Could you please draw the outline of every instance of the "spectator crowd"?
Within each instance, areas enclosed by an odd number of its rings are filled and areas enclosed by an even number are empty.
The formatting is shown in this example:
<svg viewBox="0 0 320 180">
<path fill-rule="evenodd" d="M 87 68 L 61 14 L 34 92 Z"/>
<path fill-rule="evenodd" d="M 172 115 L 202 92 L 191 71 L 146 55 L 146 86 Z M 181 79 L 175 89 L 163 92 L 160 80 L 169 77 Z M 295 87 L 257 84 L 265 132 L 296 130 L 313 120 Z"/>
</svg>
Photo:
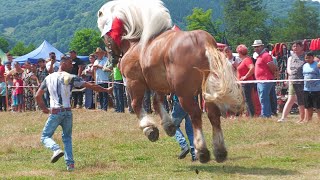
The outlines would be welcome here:
<svg viewBox="0 0 320 180">
<path fill-rule="evenodd" d="M 253 56 L 248 55 L 248 48 L 242 44 L 236 47 L 237 57 L 228 46 L 220 50 L 225 54 L 226 60 L 233 68 L 236 76 L 241 83 L 246 107 L 246 115 L 250 117 L 256 117 L 269 118 L 272 116 L 278 116 L 279 108 L 278 100 L 281 95 L 276 90 L 276 82 L 272 81 L 279 78 L 279 69 L 277 59 L 272 55 L 271 50 L 266 48 L 261 40 L 255 40 L 252 46 L 255 52 Z M 98 47 L 95 52 L 89 55 L 89 62 L 86 63 L 77 57 L 77 52 L 73 50 L 69 52 L 68 56 L 72 59 L 73 65 L 71 73 L 82 78 L 88 82 L 94 82 L 103 88 L 113 87 L 113 94 L 111 95 L 105 92 L 94 93 L 92 90 L 83 88 L 73 88 L 71 101 L 73 108 L 98 109 L 106 111 L 112 106 L 114 107 L 114 112 L 124 113 L 127 106 L 129 112 L 133 113 L 130 96 L 127 92 L 125 85 L 125 79 L 122 75 L 119 69 L 119 64 L 114 65 L 108 52 Z M 3 64 L 0 63 L 0 111 L 5 111 L 9 110 L 14 112 L 31 111 L 35 111 L 37 107 L 34 97 L 37 90 L 42 81 L 50 74 L 58 71 L 59 65 L 54 52 L 51 52 L 48 59 L 39 58 L 37 64 L 33 64 L 27 61 L 22 65 L 15 61 L 10 53 L 6 53 L 8 61 Z M 320 79 L 319 66 L 318 59 L 313 52 L 305 52 L 303 42 L 297 41 L 292 44 L 292 50 L 288 59 L 286 72 L 288 80 L 297 80 L 305 79 L 308 81 L 291 81 L 287 83 L 288 87 L 288 98 L 284 106 L 282 115 L 278 122 L 284 122 L 294 104 L 298 104 L 299 114 L 299 123 L 311 121 L 311 108 L 320 109 L 318 94 L 320 91 L 320 81 L 309 81 L 309 79 Z M 152 113 L 151 103 L 152 91 L 148 90 L 145 94 L 143 106 L 147 113 Z M 44 93 L 43 100 L 48 108 L 51 100 L 48 93 Z M 169 102 L 173 100 L 166 100 L 164 104 L 168 112 L 171 108 Z M 227 113 L 227 117 L 234 118 L 240 115 Z M 307 65 L 314 63 L 311 67 Z"/>
</svg>

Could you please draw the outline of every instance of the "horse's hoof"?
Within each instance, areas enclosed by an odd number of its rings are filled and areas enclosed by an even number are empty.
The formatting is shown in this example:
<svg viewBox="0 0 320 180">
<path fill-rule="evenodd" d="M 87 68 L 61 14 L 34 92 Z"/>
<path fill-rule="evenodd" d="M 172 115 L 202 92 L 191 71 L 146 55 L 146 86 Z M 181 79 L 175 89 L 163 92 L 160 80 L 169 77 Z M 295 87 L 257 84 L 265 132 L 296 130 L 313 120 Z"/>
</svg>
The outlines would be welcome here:
<svg viewBox="0 0 320 180">
<path fill-rule="evenodd" d="M 209 153 L 208 149 L 204 149 L 200 150 L 197 152 L 199 161 L 202 163 L 207 163 L 210 159 L 210 151 Z"/>
<path fill-rule="evenodd" d="M 148 138 L 151 142 L 154 142 L 158 140 L 159 138 L 159 132 L 158 128 L 154 127 L 145 127 L 143 131 L 144 133 Z"/>
<path fill-rule="evenodd" d="M 226 149 L 225 148 L 222 148 L 214 150 L 214 152 L 215 160 L 219 163 L 220 163 L 224 162 L 227 158 L 227 154 L 228 154 Z"/>
<path fill-rule="evenodd" d="M 164 126 L 164 129 L 167 135 L 171 137 L 175 135 L 176 131 L 176 126 L 172 123 L 171 123 L 166 126 Z"/>
</svg>

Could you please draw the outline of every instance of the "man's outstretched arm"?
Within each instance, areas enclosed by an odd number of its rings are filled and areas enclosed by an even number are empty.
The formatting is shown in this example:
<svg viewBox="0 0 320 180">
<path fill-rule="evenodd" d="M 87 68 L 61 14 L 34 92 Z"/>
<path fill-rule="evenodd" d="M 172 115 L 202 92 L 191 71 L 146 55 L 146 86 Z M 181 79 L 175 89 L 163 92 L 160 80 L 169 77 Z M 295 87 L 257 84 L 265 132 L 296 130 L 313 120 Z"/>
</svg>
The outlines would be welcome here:
<svg viewBox="0 0 320 180">
<path fill-rule="evenodd" d="M 96 84 L 85 82 L 86 83 L 82 84 L 82 87 L 88 88 L 98 92 L 103 92 L 112 93 L 113 88 L 112 87 L 106 88 L 104 88 Z"/>
</svg>

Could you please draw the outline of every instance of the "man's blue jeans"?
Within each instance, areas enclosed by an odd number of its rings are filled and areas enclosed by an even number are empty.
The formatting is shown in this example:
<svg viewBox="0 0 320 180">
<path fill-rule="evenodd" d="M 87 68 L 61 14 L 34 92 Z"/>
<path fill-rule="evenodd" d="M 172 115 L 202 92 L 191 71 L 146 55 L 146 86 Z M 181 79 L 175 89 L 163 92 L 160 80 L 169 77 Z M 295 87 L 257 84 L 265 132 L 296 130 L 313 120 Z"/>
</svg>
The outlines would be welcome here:
<svg viewBox="0 0 320 180">
<path fill-rule="evenodd" d="M 41 142 L 45 145 L 44 146 L 52 150 L 53 151 L 60 149 L 60 147 L 52 138 L 53 135 L 59 124 L 62 128 L 63 133 L 62 134 L 62 138 L 64 145 L 64 149 L 65 153 L 64 157 L 67 165 L 72 164 L 74 164 L 72 148 L 72 122 L 73 124 L 72 116 L 72 112 L 70 111 L 66 111 L 56 114 L 50 114 L 44 127 L 41 138 Z"/>
<path fill-rule="evenodd" d="M 267 83 L 257 83 L 257 88 L 259 96 L 259 98 L 261 105 L 261 115 L 259 116 L 266 118 L 270 118 L 271 116 L 271 104 L 270 97 L 272 88 L 274 85 L 274 83 L 273 82 L 269 82 Z"/>
<path fill-rule="evenodd" d="M 106 92 L 99 92 L 99 96 L 100 108 L 101 109 L 106 111 L 108 106 L 108 93 Z M 97 84 L 104 88 L 107 88 L 108 87 L 108 83 L 104 83 L 100 84 Z"/>
<path fill-rule="evenodd" d="M 180 128 L 180 125 L 183 119 L 185 119 L 185 126 L 186 134 L 187 134 L 190 145 L 190 148 L 193 149 L 194 147 L 193 139 L 194 137 L 192 125 L 192 123 L 188 114 L 183 110 L 178 101 L 174 101 L 173 104 L 172 115 L 173 121 L 176 127 L 176 132 L 175 137 L 179 144 L 181 148 L 182 149 L 183 149 L 188 146 L 188 145 L 184 136 Z"/>
<path fill-rule="evenodd" d="M 116 109 L 115 107 L 116 112 L 124 112 L 124 86 L 123 84 L 119 84 L 119 83 L 123 83 L 122 79 L 121 81 L 114 81 L 117 83 L 114 83 L 114 88 L 113 88 L 115 99 L 116 105 Z"/>
<path fill-rule="evenodd" d="M 255 113 L 252 97 L 252 93 L 254 84 L 250 83 L 244 83 L 246 84 L 242 84 L 242 89 L 244 96 L 246 106 L 249 116 L 252 117 L 256 114 Z"/>
</svg>

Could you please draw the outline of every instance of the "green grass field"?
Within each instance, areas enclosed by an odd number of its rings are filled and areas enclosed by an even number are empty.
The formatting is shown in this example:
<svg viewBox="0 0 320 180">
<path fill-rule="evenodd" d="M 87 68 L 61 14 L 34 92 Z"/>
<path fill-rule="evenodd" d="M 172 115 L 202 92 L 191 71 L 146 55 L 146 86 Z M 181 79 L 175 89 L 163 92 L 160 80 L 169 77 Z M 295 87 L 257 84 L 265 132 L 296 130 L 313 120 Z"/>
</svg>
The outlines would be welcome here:
<svg viewBox="0 0 320 180">
<path fill-rule="evenodd" d="M 253 119 L 241 118 L 237 120 L 222 119 L 222 126 L 224 130 L 225 140 L 228 151 L 228 161 L 218 164 L 212 159 L 208 164 L 202 164 L 198 162 L 191 162 L 190 154 L 183 160 L 176 159 L 181 149 L 173 137 L 168 137 L 160 126 L 160 138 L 156 143 L 149 142 L 138 127 L 138 120 L 135 115 L 127 114 L 118 114 L 110 112 L 75 110 L 74 114 L 73 139 L 74 155 L 76 171 L 67 173 L 63 157 L 55 164 L 50 163 L 52 152 L 41 145 L 40 140 L 41 131 L 48 116 L 39 112 L 13 113 L 0 113 L 0 179 L 269 179 L 320 179 L 320 124 L 316 120 L 316 115 L 313 121 L 307 124 L 296 124 L 296 116 L 290 116 L 289 121 L 285 123 L 277 123 L 275 119 Z M 204 117 L 204 131 L 208 146 L 212 155 L 211 134 L 211 126 L 205 114 Z M 62 147 L 61 134 L 61 127 L 53 137 Z M 159 116 L 153 115 L 159 125 Z"/>
</svg>

